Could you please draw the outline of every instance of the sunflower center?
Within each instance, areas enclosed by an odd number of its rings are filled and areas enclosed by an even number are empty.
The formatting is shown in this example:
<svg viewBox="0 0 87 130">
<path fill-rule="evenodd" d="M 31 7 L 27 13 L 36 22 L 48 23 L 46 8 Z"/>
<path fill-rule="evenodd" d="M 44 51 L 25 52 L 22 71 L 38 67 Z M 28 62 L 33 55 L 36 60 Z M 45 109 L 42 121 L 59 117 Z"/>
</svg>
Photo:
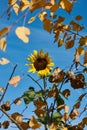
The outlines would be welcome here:
<svg viewBox="0 0 87 130">
<path fill-rule="evenodd" d="M 34 62 L 34 66 L 37 71 L 42 70 L 44 70 L 46 68 L 47 64 L 47 62 L 45 58 L 39 58 Z"/>
</svg>

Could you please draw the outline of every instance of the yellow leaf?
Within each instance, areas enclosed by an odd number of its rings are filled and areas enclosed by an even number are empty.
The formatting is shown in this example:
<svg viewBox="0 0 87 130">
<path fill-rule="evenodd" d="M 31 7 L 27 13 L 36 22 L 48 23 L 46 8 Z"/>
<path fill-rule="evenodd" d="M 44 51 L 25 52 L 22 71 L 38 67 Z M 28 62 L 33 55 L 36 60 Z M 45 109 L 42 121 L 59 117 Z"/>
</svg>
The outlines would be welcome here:
<svg viewBox="0 0 87 130">
<path fill-rule="evenodd" d="M 6 49 L 6 38 L 2 38 L 1 40 L 0 38 L 0 49 L 3 51 L 7 50 Z"/>
<path fill-rule="evenodd" d="M 8 32 L 9 32 L 9 28 L 7 27 L 6 27 L 1 30 L 0 31 L 0 37 L 2 37 L 4 35 Z"/>
<path fill-rule="evenodd" d="M 8 64 L 10 61 L 8 59 L 4 58 L 0 58 L 0 64 L 3 65 Z"/>
<path fill-rule="evenodd" d="M 61 8 L 62 8 L 66 11 L 70 13 L 73 7 L 73 4 L 68 0 L 60 0 L 59 4 Z"/>
<path fill-rule="evenodd" d="M 28 8 L 29 8 L 30 4 L 31 3 L 27 0 L 22 0 L 20 3 L 19 10 L 20 12 L 20 10 L 23 11 Z"/>
<path fill-rule="evenodd" d="M 84 48 L 80 46 L 77 48 L 77 50 L 79 54 L 79 55 L 83 55 L 84 53 Z"/>
<path fill-rule="evenodd" d="M 64 111 L 66 113 L 70 112 L 69 111 L 69 107 L 66 105 L 65 104 Z"/>
<path fill-rule="evenodd" d="M 63 127 L 62 130 L 68 130 L 68 128 L 67 127 Z"/>
<path fill-rule="evenodd" d="M 49 32 L 51 32 L 53 27 L 52 21 L 50 20 L 45 20 L 43 24 L 44 29 Z"/>
<path fill-rule="evenodd" d="M 52 122 L 49 127 L 49 130 L 57 130 L 58 128 L 58 123 L 56 122 Z"/>
<path fill-rule="evenodd" d="M 29 24 L 35 21 L 36 17 L 36 16 L 32 17 L 31 17 L 28 22 L 28 24 Z"/>
<path fill-rule="evenodd" d="M 43 21 L 46 20 L 47 12 L 46 11 L 42 11 L 41 13 L 40 11 L 39 18 L 42 22 Z"/>
<path fill-rule="evenodd" d="M 41 124 L 37 122 L 36 118 L 33 116 L 30 118 L 29 125 L 32 129 L 36 129 L 41 127 Z"/>
<path fill-rule="evenodd" d="M 14 5 L 17 1 L 18 0 L 8 0 L 8 5 Z"/>
<path fill-rule="evenodd" d="M 87 66 L 87 51 L 85 51 L 84 57 L 84 61 L 83 65 L 86 66 Z"/>
<path fill-rule="evenodd" d="M 22 26 L 18 27 L 17 26 L 16 32 L 15 30 L 17 37 L 18 35 L 18 38 L 22 40 L 24 43 L 28 43 L 29 41 L 28 35 L 30 35 L 30 29 L 26 27 Z"/>
<path fill-rule="evenodd" d="M 19 5 L 18 4 L 14 4 L 13 7 L 14 11 L 18 16 L 19 9 Z"/>
<path fill-rule="evenodd" d="M 12 77 L 9 81 L 9 84 L 14 85 L 12 86 L 16 87 L 21 79 L 20 76 L 16 76 Z"/>
</svg>

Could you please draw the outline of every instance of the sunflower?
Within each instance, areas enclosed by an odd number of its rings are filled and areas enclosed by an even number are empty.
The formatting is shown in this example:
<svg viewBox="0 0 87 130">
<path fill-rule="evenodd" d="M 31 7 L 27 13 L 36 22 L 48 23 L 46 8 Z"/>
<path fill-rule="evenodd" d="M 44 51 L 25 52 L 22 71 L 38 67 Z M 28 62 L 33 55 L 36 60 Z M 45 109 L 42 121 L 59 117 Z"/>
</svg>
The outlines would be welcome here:
<svg viewBox="0 0 87 130">
<path fill-rule="evenodd" d="M 37 72 L 39 76 L 43 76 L 41 77 L 48 76 L 49 75 L 51 70 L 52 70 L 51 66 L 54 66 L 54 64 L 51 59 L 47 52 L 45 54 L 43 50 L 39 50 L 41 51 L 39 52 L 35 50 L 34 49 L 33 54 L 29 55 L 31 56 L 26 59 L 29 61 L 29 64 L 26 64 L 31 67 L 29 68 L 28 72 L 32 72 L 33 73 Z"/>
</svg>

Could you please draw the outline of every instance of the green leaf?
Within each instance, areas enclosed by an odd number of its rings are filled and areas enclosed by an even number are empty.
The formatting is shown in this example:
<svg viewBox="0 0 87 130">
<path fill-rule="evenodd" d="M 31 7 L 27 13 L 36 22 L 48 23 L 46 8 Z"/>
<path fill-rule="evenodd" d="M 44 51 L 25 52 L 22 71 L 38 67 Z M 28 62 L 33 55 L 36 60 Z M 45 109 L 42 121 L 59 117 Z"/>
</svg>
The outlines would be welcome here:
<svg viewBox="0 0 87 130">
<path fill-rule="evenodd" d="M 61 114 L 59 112 L 55 112 L 54 114 L 53 112 L 52 119 L 55 121 L 60 121 L 61 117 Z"/>
<path fill-rule="evenodd" d="M 25 104 L 28 104 L 34 100 L 35 96 L 35 91 L 33 90 L 27 90 L 29 91 L 25 91 L 23 97 Z"/>
<path fill-rule="evenodd" d="M 60 95 L 56 98 L 58 106 L 61 105 L 65 104 L 64 103 L 64 101 Z"/>
</svg>

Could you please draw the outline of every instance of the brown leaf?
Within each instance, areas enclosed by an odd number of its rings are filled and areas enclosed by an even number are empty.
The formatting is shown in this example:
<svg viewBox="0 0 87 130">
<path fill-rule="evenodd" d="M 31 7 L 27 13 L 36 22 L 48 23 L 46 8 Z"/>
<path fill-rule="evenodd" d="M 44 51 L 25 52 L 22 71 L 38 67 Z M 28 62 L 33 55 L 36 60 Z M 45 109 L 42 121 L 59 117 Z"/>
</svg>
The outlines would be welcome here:
<svg viewBox="0 0 87 130">
<path fill-rule="evenodd" d="M 0 31 L 0 37 L 2 37 L 4 35 L 8 32 L 9 32 L 9 28 L 7 27 L 6 27 L 1 30 Z"/>
<path fill-rule="evenodd" d="M 76 109 L 80 107 L 80 101 L 79 101 L 75 104 L 74 104 L 73 108 Z"/>
<path fill-rule="evenodd" d="M 36 129 L 41 127 L 41 124 L 37 122 L 36 118 L 33 116 L 30 118 L 29 125 L 32 129 Z"/>
<path fill-rule="evenodd" d="M 14 104 L 19 105 L 21 104 L 21 100 L 22 99 L 18 98 L 14 100 Z"/>
<path fill-rule="evenodd" d="M 18 124 L 22 123 L 22 115 L 17 112 L 13 113 L 11 116 L 13 119 L 17 121 L 17 123 L 20 123 Z"/>
<path fill-rule="evenodd" d="M 59 4 L 61 8 L 62 8 L 69 13 L 72 11 L 73 5 L 70 1 L 66 0 L 60 0 Z"/>
<path fill-rule="evenodd" d="M 14 5 L 17 1 L 18 0 L 8 0 L 8 5 Z"/>
<path fill-rule="evenodd" d="M 24 129 L 22 130 L 28 130 L 29 127 L 30 129 L 29 124 L 28 122 L 21 122 L 20 126 Z"/>
<path fill-rule="evenodd" d="M 50 20 L 45 20 L 43 24 L 43 28 L 47 31 L 51 33 L 53 26 L 52 21 Z"/>
<path fill-rule="evenodd" d="M 74 45 L 74 40 L 71 40 L 65 43 L 66 50 L 67 49 L 69 49 L 73 47 Z"/>
<path fill-rule="evenodd" d="M 45 21 L 47 16 L 47 12 L 45 11 L 43 11 L 39 13 L 39 18 L 41 21 Z"/>
<path fill-rule="evenodd" d="M 9 121 L 4 121 L 2 124 L 3 128 L 6 129 L 8 128 L 10 124 Z"/>
<path fill-rule="evenodd" d="M 75 18 L 77 21 L 82 19 L 82 16 L 80 15 L 76 16 Z"/>
<path fill-rule="evenodd" d="M 70 90 L 68 89 L 66 89 L 61 93 L 66 97 L 70 96 Z"/>
<path fill-rule="evenodd" d="M 58 47 L 60 47 L 64 44 L 64 40 L 63 39 L 59 39 L 58 43 Z"/>
</svg>

